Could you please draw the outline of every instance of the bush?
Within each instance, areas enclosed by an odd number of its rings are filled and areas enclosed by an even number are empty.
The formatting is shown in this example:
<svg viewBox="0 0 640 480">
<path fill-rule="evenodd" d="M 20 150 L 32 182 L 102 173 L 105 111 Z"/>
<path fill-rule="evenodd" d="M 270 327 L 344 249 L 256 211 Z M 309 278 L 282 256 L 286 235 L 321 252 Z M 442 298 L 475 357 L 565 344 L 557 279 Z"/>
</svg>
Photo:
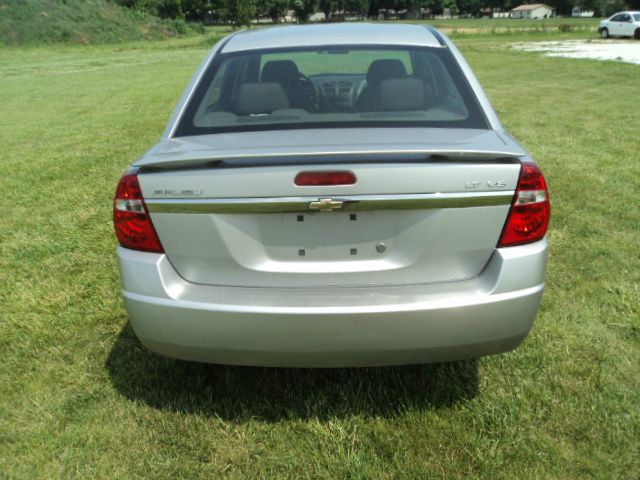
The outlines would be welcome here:
<svg viewBox="0 0 640 480">
<path fill-rule="evenodd" d="M 174 33 L 179 34 L 186 34 L 189 29 L 187 24 L 184 19 L 180 18 L 176 18 L 169 21 L 168 24 L 169 29 Z"/>
<path fill-rule="evenodd" d="M 560 24 L 559 27 L 558 27 L 561 32 L 570 32 L 574 30 L 574 28 L 573 26 L 569 24 L 563 23 L 564 24 Z"/>
<path fill-rule="evenodd" d="M 205 28 L 203 24 L 199 22 L 188 22 L 188 26 L 189 30 L 195 33 L 199 34 L 203 34 L 206 32 Z"/>
</svg>

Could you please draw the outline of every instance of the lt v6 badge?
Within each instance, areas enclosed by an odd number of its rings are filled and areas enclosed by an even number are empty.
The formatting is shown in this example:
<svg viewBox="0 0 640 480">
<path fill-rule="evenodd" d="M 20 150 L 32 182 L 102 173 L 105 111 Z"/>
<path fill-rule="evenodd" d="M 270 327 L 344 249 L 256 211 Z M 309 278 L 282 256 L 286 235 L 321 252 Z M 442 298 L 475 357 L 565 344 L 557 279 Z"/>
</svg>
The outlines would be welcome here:
<svg viewBox="0 0 640 480">
<path fill-rule="evenodd" d="M 486 184 L 488 188 L 502 188 L 506 187 L 506 181 L 487 181 Z M 482 184 L 482 182 L 476 181 L 469 181 L 465 183 L 465 188 L 468 189 L 472 189 L 479 188 Z"/>
</svg>

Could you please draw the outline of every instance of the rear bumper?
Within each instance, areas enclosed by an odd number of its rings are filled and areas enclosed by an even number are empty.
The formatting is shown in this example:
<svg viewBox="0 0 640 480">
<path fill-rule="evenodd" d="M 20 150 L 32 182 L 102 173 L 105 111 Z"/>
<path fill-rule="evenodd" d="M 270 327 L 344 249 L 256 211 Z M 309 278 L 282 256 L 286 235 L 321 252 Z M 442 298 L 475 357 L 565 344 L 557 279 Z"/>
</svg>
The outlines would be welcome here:
<svg viewBox="0 0 640 480">
<path fill-rule="evenodd" d="M 524 338 L 532 326 L 542 294 L 548 242 L 544 240 L 529 245 L 498 249 L 483 272 L 473 279 L 442 284 L 376 287 L 298 289 L 222 287 L 198 285 L 184 281 L 175 271 L 165 255 L 118 249 L 124 300 L 134 330 L 146 348 L 163 355 L 188 360 L 249 365 L 328 367 L 402 364 L 457 360 L 502 352 L 515 348 Z"/>
</svg>

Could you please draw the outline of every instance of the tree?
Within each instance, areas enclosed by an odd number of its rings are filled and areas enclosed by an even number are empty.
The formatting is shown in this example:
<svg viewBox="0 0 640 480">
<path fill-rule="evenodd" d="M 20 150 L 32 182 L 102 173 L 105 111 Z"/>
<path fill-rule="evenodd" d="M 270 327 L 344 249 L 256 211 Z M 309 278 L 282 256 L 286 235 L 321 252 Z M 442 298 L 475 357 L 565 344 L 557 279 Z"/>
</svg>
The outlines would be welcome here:
<svg viewBox="0 0 640 480">
<path fill-rule="evenodd" d="M 602 6 L 602 10 L 600 14 L 608 17 L 619 11 L 628 9 L 627 6 L 623 0 L 617 0 L 610 2 L 605 2 Z M 632 3 L 629 4 L 632 5 Z"/>
<path fill-rule="evenodd" d="M 470 14 L 474 16 L 478 15 L 483 5 L 482 0 L 457 0 L 457 6 L 460 13 Z"/>
<path fill-rule="evenodd" d="M 257 15 L 261 17 L 267 16 L 271 18 L 274 23 L 278 23 L 282 17 L 286 14 L 287 9 L 289 5 L 289 0 L 257 0 Z"/>
<path fill-rule="evenodd" d="M 160 7 L 164 0 L 116 0 L 116 4 L 117 3 L 133 10 L 141 11 L 149 13 L 153 15 L 158 15 Z"/>
<path fill-rule="evenodd" d="M 257 10 L 257 5 L 256 0 L 228 0 L 227 5 L 229 20 L 236 26 L 250 26 L 253 19 L 256 18 Z"/>
<path fill-rule="evenodd" d="M 157 13 L 160 17 L 173 19 L 180 18 L 184 19 L 184 14 L 182 8 L 182 0 L 162 0 L 157 8 Z"/>
<path fill-rule="evenodd" d="M 292 0 L 291 6 L 295 12 L 298 22 L 307 22 L 310 15 L 316 12 L 318 7 L 318 0 Z"/>
<path fill-rule="evenodd" d="M 369 0 L 344 0 L 344 10 L 351 12 L 356 13 L 360 16 L 366 16 L 369 8 L 369 4 L 370 4 Z"/>
<path fill-rule="evenodd" d="M 186 19 L 192 21 L 203 21 L 208 11 L 214 9 L 215 5 L 214 3 L 208 0 L 181 0 L 182 6 L 182 11 Z"/>
<path fill-rule="evenodd" d="M 338 4 L 342 2 L 331 0 L 320 0 L 318 8 L 324 13 L 326 19 L 329 19 L 334 11 L 338 10 Z"/>
</svg>

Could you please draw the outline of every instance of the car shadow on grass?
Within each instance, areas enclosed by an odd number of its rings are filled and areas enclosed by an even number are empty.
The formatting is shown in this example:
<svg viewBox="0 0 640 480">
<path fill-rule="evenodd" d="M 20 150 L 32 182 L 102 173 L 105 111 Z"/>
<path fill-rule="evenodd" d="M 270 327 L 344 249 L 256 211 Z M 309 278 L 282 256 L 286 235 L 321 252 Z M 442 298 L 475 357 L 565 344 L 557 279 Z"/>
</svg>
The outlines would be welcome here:
<svg viewBox="0 0 640 480">
<path fill-rule="evenodd" d="M 121 332 L 106 361 L 106 367 L 115 388 L 125 397 L 157 409 L 200 414 L 235 421 L 250 420 L 277 421 L 282 419 L 341 418 L 357 415 L 372 417 L 392 417 L 407 411 L 448 407 L 473 398 L 478 394 L 478 360 L 412 366 L 338 369 L 270 368 L 229 366 L 202 364 L 164 358 L 147 351 L 136 337 L 128 322 Z"/>
</svg>

